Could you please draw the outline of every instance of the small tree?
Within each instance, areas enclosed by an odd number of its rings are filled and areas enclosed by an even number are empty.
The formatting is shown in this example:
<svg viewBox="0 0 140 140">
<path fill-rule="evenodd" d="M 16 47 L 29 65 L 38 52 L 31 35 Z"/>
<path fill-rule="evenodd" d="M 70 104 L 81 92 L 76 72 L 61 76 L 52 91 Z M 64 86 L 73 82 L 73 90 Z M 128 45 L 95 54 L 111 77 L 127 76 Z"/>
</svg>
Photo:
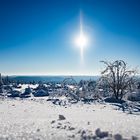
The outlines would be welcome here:
<svg viewBox="0 0 140 140">
<path fill-rule="evenodd" d="M 128 70 L 126 63 L 122 60 L 118 60 L 114 62 L 112 62 L 100 61 L 102 62 L 106 65 L 105 70 L 101 72 L 102 76 L 101 78 L 105 80 L 109 87 L 110 91 L 112 91 L 116 99 L 122 99 L 123 97 L 126 93 L 129 88 L 133 86 L 132 85 L 134 82 L 134 77 L 136 73 L 136 70 Z"/>
<path fill-rule="evenodd" d="M 2 77 L 0 72 L 0 86 L 4 85 L 3 84 L 3 82 Z"/>
</svg>

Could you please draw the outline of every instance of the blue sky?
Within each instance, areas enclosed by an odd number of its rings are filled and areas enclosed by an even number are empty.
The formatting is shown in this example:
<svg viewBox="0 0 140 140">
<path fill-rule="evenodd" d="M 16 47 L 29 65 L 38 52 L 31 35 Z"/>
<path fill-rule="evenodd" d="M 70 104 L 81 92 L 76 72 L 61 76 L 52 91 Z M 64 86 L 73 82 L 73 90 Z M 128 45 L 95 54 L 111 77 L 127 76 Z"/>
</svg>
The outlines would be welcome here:
<svg viewBox="0 0 140 140">
<path fill-rule="evenodd" d="M 98 61 L 103 60 L 112 61 L 118 59 L 123 59 L 132 67 L 140 66 L 140 0 L 0 0 L 0 73 L 7 75 L 58 75 L 98 75 L 104 66 Z M 87 47 L 84 53 L 84 63 L 81 65 L 80 58 L 80 52 L 75 43 L 74 44 L 75 36 L 79 34 L 80 26 L 80 11 L 82 12 L 83 22 L 83 29 L 89 40 Z"/>
</svg>

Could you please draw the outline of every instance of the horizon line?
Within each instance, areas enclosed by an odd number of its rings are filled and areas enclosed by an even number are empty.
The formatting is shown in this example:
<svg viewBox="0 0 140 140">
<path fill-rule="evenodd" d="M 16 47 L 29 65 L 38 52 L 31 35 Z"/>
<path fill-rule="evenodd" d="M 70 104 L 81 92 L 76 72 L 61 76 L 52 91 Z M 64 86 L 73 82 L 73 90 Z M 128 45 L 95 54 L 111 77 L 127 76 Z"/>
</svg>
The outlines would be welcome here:
<svg viewBox="0 0 140 140">
<path fill-rule="evenodd" d="M 10 77 L 15 76 L 30 76 L 28 77 L 33 76 L 70 76 L 68 77 L 75 76 L 101 76 L 101 74 L 93 74 L 95 75 L 91 74 L 4 74 L 0 73 L 2 77 L 5 76 L 12 76 Z M 140 76 L 140 74 L 136 74 L 136 76 Z"/>
</svg>

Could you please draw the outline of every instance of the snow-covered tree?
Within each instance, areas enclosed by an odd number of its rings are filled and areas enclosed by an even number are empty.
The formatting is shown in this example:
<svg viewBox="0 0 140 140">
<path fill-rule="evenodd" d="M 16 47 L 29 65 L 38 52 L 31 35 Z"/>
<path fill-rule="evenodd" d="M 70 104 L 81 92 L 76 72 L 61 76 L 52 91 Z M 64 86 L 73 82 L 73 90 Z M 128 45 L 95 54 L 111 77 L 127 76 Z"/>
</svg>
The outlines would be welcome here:
<svg viewBox="0 0 140 140">
<path fill-rule="evenodd" d="M 127 65 L 123 60 L 117 60 L 113 62 L 101 61 L 102 62 L 105 64 L 105 69 L 101 72 L 102 76 L 102 80 L 103 78 L 106 82 L 106 84 L 108 84 L 110 91 L 112 91 L 116 99 L 122 99 L 123 97 L 132 86 L 133 85 L 136 72 L 135 68 L 134 70 L 128 70 Z"/>
</svg>

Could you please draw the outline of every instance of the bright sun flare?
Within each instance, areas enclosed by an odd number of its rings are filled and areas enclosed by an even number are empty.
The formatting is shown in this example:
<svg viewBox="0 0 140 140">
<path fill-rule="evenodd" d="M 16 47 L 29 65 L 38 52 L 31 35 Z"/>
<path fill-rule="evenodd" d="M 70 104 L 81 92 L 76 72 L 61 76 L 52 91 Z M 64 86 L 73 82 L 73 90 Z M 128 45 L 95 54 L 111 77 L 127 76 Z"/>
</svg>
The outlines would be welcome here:
<svg viewBox="0 0 140 140">
<path fill-rule="evenodd" d="M 87 37 L 82 33 L 80 33 L 79 37 L 76 38 L 76 45 L 81 48 L 82 48 L 86 47 L 88 42 L 87 41 Z"/>
<path fill-rule="evenodd" d="M 84 35 L 82 31 L 81 31 L 79 36 L 77 37 L 75 42 L 77 47 L 80 49 L 81 62 L 83 63 L 84 59 L 84 50 L 87 46 L 88 44 L 88 40 L 86 36 Z"/>
<path fill-rule="evenodd" d="M 85 49 L 88 45 L 88 39 L 86 35 L 84 34 L 83 29 L 82 15 L 81 11 L 80 13 L 80 32 L 79 37 L 78 35 L 75 39 L 75 45 L 79 48 L 80 52 L 81 60 L 82 64 L 84 61 L 84 51 Z"/>
</svg>

